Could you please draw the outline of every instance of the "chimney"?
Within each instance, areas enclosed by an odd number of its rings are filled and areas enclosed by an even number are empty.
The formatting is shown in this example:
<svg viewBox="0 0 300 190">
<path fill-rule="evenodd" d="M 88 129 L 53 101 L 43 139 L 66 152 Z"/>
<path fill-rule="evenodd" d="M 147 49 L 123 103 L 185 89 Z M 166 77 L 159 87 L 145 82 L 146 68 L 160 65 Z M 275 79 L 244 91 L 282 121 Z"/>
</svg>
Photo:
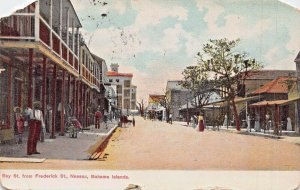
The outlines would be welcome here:
<svg viewBox="0 0 300 190">
<path fill-rule="evenodd" d="M 118 72 L 119 65 L 116 63 L 114 63 L 110 65 L 111 69 L 111 71 Z"/>
</svg>

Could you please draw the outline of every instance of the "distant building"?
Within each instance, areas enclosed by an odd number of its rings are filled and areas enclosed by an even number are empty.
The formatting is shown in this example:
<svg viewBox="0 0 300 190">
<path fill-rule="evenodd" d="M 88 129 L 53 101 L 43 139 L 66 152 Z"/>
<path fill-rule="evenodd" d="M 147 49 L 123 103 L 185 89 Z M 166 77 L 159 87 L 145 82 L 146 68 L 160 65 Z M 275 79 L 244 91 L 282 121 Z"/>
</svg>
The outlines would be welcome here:
<svg viewBox="0 0 300 190">
<path fill-rule="evenodd" d="M 288 98 L 288 94 L 290 90 L 288 86 L 288 83 L 291 82 L 296 82 L 296 77 L 279 77 L 267 83 L 261 87 L 250 93 L 250 95 L 261 95 L 260 100 L 287 100 Z"/>
<path fill-rule="evenodd" d="M 181 105 L 183 105 L 187 103 L 189 100 L 187 99 L 192 97 L 189 97 L 189 93 L 190 94 L 188 90 L 180 85 L 180 81 L 167 81 L 166 92 L 166 97 L 171 104 L 171 108 L 170 112 L 171 112 L 173 120 L 181 120 L 184 118 L 179 114 L 179 110 L 181 107 Z"/>
<path fill-rule="evenodd" d="M 246 79 L 244 83 L 237 87 L 238 95 L 240 97 L 244 97 L 248 95 L 250 93 L 266 84 L 266 83 L 271 81 L 281 76 L 289 76 L 293 77 L 296 76 L 296 71 L 294 70 L 259 70 L 257 71 L 250 71 L 248 75 L 249 75 Z"/>
<path fill-rule="evenodd" d="M 298 94 L 299 96 L 300 92 L 300 50 L 295 60 L 296 66 L 297 78 Z M 300 100 L 297 100 L 296 107 L 297 107 L 296 112 L 297 116 L 296 119 L 296 125 L 298 128 L 298 132 L 300 132 Z"/>
<path fill-rule="evenodd" d="M 296 106 L 295 102 L 297 101 L 297 96 L 296 98 L 293 91 L 297 90 L 296 86 L 297 77 L 279 77 L 265 84 L 265 85 L 250 93 L 250 95 L 259 96 L 259 99 L 256 100 L 256 102 L 249 105 L 250 109 L 250 113 L 256 113 L 256 115 L 259 115 L 260 121 L 260 125 L 263 126 L 265 116 L 267 112 L 271 113 L 271 119 L 275 119 L 275 115 L 277 114 L 276 118 L 281 125 L 283 130 L 287 130 L 287 118 L 289 117 L 292 122 L 292 130 L 296 130 L 295 125 L 295 121 L 297 116 L 295 110 L 296 110 Z M 278 112 L 275 111 L 278 106 Z"/>
<path fill-rule="evenodd" d="M 121 110 L 122 110 L 123 113 L 127 113 L 132 110 L 136 110 L 136 86 L 132 85 L 132 81 L 133 75 L 132 73 L 120 73 L 118 70 L 119 65 L 117 64 L 111 64 L 111 71 L 107 71 L 108 83 L 115 86 L 116 86 L 116 92 L 117 98 L 116 96 L 117 104 L 117 108 Z"/>
<path fill-rule="evenodd" d="M 138 109 L 137 106 L 137 95 L 136 97 L 137 93 L 137 86 L 133 85 L 131 85 L 131 109 L 133 110 L 137 110 Z"/>
</svg>

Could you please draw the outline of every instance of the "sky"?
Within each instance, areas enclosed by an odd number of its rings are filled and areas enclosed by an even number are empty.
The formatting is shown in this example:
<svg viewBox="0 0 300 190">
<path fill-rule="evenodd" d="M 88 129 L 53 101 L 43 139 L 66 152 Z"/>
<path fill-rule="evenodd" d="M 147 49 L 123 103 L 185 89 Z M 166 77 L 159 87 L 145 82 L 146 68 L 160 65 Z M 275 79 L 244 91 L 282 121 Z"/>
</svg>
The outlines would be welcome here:
<svg viewBox="0 0 300 190">
<path fill-rule="evenodd" d="M 138 88 L 138 100 L 147 100 L 149 94 L 162 94 L 168 80 L 181 80 L 183 69 L 187 66 L 196 64 L 195 55 L 202 49 L 202 45 L 212 39 L 227 38 L 231 40 L 239 38 L 241 41 L 235 51 L 247 52 L 249 56 L 256 59 L 264 65 L 264 69 L 296 69 L 294 60 L 300 49 L 300 32 L 299 28 L 300 18 L 300 0 L 284 0 L 280 1 L 274 0 L 207 0 L 153 0 L 149 1 L 143 0 L 71 0 L 83 25 L 82 32 L 89 47 L 92 52 L 105 59 L 108 66 L 112 63 L 119 63 L 121 72 L 134 73 L 133 82 Z M 1 4 L 6 1 L 0 8 L 1 15 L 12 7 L 21 6 L 20 0 L 1 0 Z M 27 4 L 31 0 L 25 0 L 21 3 Z"/>
</svg>

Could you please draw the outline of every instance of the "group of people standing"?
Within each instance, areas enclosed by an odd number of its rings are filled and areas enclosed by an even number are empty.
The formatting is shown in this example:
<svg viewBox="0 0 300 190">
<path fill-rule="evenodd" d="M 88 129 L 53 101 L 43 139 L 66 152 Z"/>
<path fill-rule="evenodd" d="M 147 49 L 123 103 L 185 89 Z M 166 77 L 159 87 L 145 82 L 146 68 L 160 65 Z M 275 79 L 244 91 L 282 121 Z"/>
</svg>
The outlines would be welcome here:
<svg viewBox="0 0 300 190">
<path fill-rule="evenodd" d="M 15 113 L 16 127 L 18 135 L 18 142 L 16 143 L 22 143 L 23 139 L 24 129 L 28 126 L 29 131 L 27 143 L 27 155 L 37 154 L 41 154 L 37 150 L 37 143 L 39 139 L 43 140 L 45 132 L 45 125 L 42 111 L 41 110 L 41 103 L 39 102 L 34 102 L 33 104 L 33 108 L 29 108 L 29 107 L 26 108 L 23 113 L 20 107 L 15 107 L 14 109 Z"/>
</svg>

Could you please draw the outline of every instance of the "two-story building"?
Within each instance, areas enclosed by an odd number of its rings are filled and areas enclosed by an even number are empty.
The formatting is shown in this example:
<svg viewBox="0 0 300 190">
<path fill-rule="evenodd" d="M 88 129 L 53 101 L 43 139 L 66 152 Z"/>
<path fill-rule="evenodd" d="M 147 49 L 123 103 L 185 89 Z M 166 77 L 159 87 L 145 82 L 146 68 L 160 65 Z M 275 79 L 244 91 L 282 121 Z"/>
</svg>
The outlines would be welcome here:
<svg viewBox="0 0 300 190">
<path fill-rule="evenodd" d="M 13 139 L 14 131 L 14 117 L 13 108 L 17 106 L 23 109 L 27 107 L 32 107 L 34 101 L 40 101 L 42 105 L 42 110 L 46 119 L 46 130 L 51 133 L 51 138 L 55 138 L 56 132 L 64 136 L 64 123 L 65 116 L 74 116 L 78 118 L 84 126 L 87 126 L 88 115 L 87 111 L 90 103 L 97 99 L 97 95 L 100 91 L 100 67 L 94 59 L 81 37 L 80 30 L 82 26 L 70 0 L 37 0 L 23 9 L 17 11 L 10 16 L 6 17 L 0 19 L 0 130 L 0 141 Z"/>
</svg>

